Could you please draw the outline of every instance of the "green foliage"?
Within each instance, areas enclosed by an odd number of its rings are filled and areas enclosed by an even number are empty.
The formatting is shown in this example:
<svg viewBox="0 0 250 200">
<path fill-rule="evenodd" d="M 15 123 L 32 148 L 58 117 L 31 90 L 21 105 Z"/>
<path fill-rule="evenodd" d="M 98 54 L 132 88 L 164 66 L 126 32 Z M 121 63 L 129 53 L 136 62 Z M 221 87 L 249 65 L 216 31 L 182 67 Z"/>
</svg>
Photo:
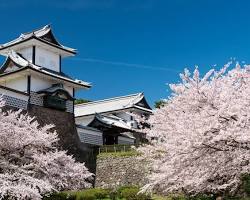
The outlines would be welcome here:
<svg viewBox="0 0 250 200">
<path fill-rule="evenodd" d="M 73 192 L 75 191 L 69 192 L 65 192 L 55 193 L 44 197 L 43 200 L 99 200 L 107 198 L 109 194 L 109 191 L 104 189 L 98 188 L 94 188 L 92 189 L 88 189 L 80 191 Z"/>
<path fill-rule="evenodd" d="M 165 197 L 161 196 L 153 195 L 153 197 L 147 194 L 139 193 L 140 188 L 136 186 L 122 186 L 115 190 L 110 190 L 98 188 L 86 189 L 87 190 L 67 192 L 55 193 L 43 197 L 43 200 L 152 200 L 208 200 L 215 200 L 217 196 L 213 195 L 204 195 L 188 196 L 175 194 L 169 195 Z M 244 174 L 242 177 L 242 183 L 240 191 L 244 192 L 245 198 L 241 197 L 232 196 L 223 196 L 223 200 L 250 200 L 250 175 Z M 122 153 L 132 153 L 130 152 L 118 152 L 114 153 L 101 153 L 100 156 L 114 155 L 116 156 Z"/>
<path fill-rule="evenodd" d="M 94 194 L 89 192 L 84 193 L 86 192 L 82 193 L 77 193 L 76 198 L 76 200 L 96 200 L 96 198 Z"/>
<path fill-rule="evenodd" d="M 188 198 L 183 195 L 169 195 L 168 198 L 168 200 L 188 200 Z"/>
<path fill-rule="evenodd" d="M 165 197 L 159 196 L 154 196 L 153 200 L 214 200 L 216 199 L 215 196 L 200 195 L 194 196 L 191 197 L 191 196 L 180 195 L 176 194 L 171 194 L 173 195 L 169 195 Z"/>
<path fill-rule="evenodd" d="M 199 195 L 192 197 L 188 197 L 188 200 L 214 200 L 217 198 L 213 195 L 208 195 L 210 196 L 206 195 Z"/>
<path fill-rule="evenodd" d="M 154 107 L 156 108 L 160 108 L 164 106 L 166 103 L 164 100 L 158 100 L 160 101 L 155 101 Z"/>
<path fill-rule="evenodd" d="M 242 176 L 242 180 L 241 178 L 242 182 L 242 188 L 245 193 L 249 196 L 250 196 L 250 175 L 246 174 L 245 174 L 243 175 Z"/>
<path fill-rule="evenodd" d="M 122 186 L 124 187 L 120 187 L 117 192 L 118 192 L 118 194 L 119 198 L 123 198 L 127 200 L 149 200 L 152 198 L 148 195 L 143 193 L 139 193 L 140 189 L 139 187 L 135 186 Z"/>
<path fill-rule="evenodd" d="M 104 189 L 98 188 L 92 188 L 94 189 L 89 189 L 81 191 L 76 192 L 76 200 L 97 200 L 106 199 L 104 198 L 108 197 L 109 191 Z"/>
<path fill-rule="evenodd" d="M 89 100 L 83 99 L 79 98 L 81 99 L 77 99 L 73 102 L 76 104 L 78 104 L 90 102 Z"/>
<path fill-rule="evenodd" d="M 116 200 L 118 197 L 118 192 L 115 190 L 110 190 L 109 195 L 110 200 Z"/>
<path fill-rule="evenodd" d="M 107 197 L 109 193 L 109 191 L 104 189 L 99 188 L 95 188 L 94 190 L 95 196 L 97 199 L 103 199 Z"/>
</svg>

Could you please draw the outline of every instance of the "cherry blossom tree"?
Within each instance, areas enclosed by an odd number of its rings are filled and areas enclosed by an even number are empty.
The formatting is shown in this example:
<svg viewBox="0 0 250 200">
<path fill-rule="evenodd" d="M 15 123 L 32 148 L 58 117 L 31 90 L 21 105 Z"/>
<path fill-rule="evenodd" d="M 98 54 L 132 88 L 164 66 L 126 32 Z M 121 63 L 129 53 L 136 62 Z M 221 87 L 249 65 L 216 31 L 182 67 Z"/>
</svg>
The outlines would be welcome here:
<svg viewBox="0 0 250 200">
<path fill-rule="evenodd" d="M 212 69 L 202 78 L 197 67 L 192 75 L 187 69 L 180 75 L 182 82 L 177 84 L 171 84 L 170 86 L 172 93 L 164 106 L 154 111 L 154 115 L 150 117 L 149 121 L 151 128 L 146 131 L 151 144 L 142 147 L 138 149 L 144 153 L 144 157 L 150 160 L 152 164 L 153 171 L 149 178 L 149 184 L 143 187 L 142 191 L 155 189 L 169 193 L 174 193 L 179 192 L 193 194 L 205 193 L 224 194 L 234 194 L 239 189 L 241 176 L 250 172 L 250 68 L 248 65 L 242 67 L 238 64 L 232 68 L 229 62 L 218 72 Z"/>
<path fill-rule="evenodd" d="M 11 111 L 3 112 L 1 109 L 0 114 L 0 199 L 12 199 L 25 200 L 40 200 L 44 194 L 61 190 L 78 189 L 86 188 L 90 186 L 89 182 L 92 176 L 83 163 L 77 163 L 72 156 L 68 155 L 66 151 L 61 151 L 57 149 L 58 137 L 56 132 L 50 132 L 52 125 L 41 127 L 35 119 L 19 111 Z M 3 101 L 0 101 L 1 107 L 3 106 Z"/>
</svg>

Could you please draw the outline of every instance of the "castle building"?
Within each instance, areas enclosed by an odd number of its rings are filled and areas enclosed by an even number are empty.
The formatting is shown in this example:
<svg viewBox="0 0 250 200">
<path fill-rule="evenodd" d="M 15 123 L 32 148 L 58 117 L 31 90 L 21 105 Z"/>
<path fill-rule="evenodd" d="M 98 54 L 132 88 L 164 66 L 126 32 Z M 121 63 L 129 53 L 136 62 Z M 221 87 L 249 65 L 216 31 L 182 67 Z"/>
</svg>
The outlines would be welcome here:
<svg viewBox="0 0 250 200">
<path fill-rule="evenodd" d="M 96 101 L 75 105 L 75 118 L 77 126 L 78 134 L 82 143 L 100 146 L 103 145 L 126 144 L 130 145 L 137 144 L 141 142 L 144 136 L 145 135 L 139 131 L 137 123 L 134 118 L 134 114 L 146 116 L 152 115 L 152 110 L 148 104 L 143 93 L 135 94 L 124 96 L 107 99 Z"/>
<path fill-rule="evenodd" d="M 18 38 L 4 44 L 0 45 L 0 55 L 7 57 L 0 69 L 0 94 L 6 105 L 4 109 L 22 109 L 37 120 L 40 125 L 53 124 L 54 126 L 53 130 L 57 132 L 60 139 L 59 144 L 60 148 L 66 150 L 71 154 L 79 161 L 84 161 L 90 169 L 93 161 L 89 161 L 93 154 L 91 148 L 86 154 L 86 150 L 82 148 L 77 132 L 75 124 L 74 111 L 74 106 L 75 92 L 81 89 L 88 89 L 92 86 L 87 82 L 74 79 L 62 72 L 62 59 L 66 58 L 70 56 L 75 56 L 76 50 L 65 46 L 58 42 L 54 35 L 50 25 L 47 25 L 31 32 L 21 34 Z"/>
<path fill-rule="evenodd" d="M 18 108 L 27 109 L 29 105 L 35 105 L 60 110 L 71 113 L 74 113 L 74 96 L 76 91 L 80 89 L 87 89 L 91 87 L 89 83 L 82 81 L 73 79 L 62 72 L 62 59 L 66 57 L 73 56 L 76 54 L 76 50 L 62 45 L 58 42 L 53 33 L 51 27 L 48 25 L 40 29 L 34 30 L 34 31 L 22 34 L 16 39 L 2 45 L 0 45 L 0 54 L 7 57 L 0 70 L 0 93 L 3 94 L 3 98 L 6 102 L 6 105 Z"/>
<path fill-rule="evenodd" d="M 74 105 L 75 94 L 78 90 L 91 88 L 91 84 L 87 82 L 71 78 L 62 71 L 62 59 L 66 58 L 70 56 L 75 56 L 76 50 L 65 46 L 58 42 L 49 24 L 42 28 L 21 34 L 19 37 L 7 43 L 0 45 L 0 55 L 7 57 L 0 69 L 0 94 L 6 105 L 5 109 L 22 109 L 35 118 L 41 125 L 50 124 L 54 124 L 59 137 L 59 145 L 63 149 L 74 155 L 77 160 L 86 162 L 86 166 L 94 172 L 96 151 L 98 147 L 103 145 L 124 144 L 135 144 L 141 142 L 144 136 L 140 132 L 134 119 L 132 113 L 143 115 L 150 115 L 152 111 L 145 98 L 143 93 L 119 97 L 86 103 L 84 104 Z"/>
</svg>

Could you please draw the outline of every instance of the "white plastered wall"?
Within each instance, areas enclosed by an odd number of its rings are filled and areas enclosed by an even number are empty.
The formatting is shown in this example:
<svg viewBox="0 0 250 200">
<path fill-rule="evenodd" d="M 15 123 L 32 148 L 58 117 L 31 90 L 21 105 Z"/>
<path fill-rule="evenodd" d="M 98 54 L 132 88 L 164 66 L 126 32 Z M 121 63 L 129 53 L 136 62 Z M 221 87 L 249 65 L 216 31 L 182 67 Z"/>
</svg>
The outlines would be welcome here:
<svg viewBox="0 0 250 200">
<path fill-rule="evenodd" d="M 115 113 L 115 115 L 127 121 L 131 121 L 132 119 L 131 120 L 132 115 L 128 114 L 127 112 L 121 111 L 123 112 Z"/>
<path fill-rule="evenodd" d="M 4 82 L 3 86 L 7 87 L 23 92 L 27 92 L 27 76 L 23 76 L 21 77 L 20 77 L 10 80 Z"/>
<path fill-rule="evenodd" d="M 22 54 L 22 56 L 30 62 L 32 62 L 32 50 L 33 52 L 32 47 L 26 47 L 28 48 L 24 48 L 18 51 L 18 52 Z"/>
<path fill-rule="evenodd" d="M 41 90 L 46 89 L 52 86 L 53 82 L 52 82 L 47 79 L 42 79 L 42 78 L 37 76 L 31 75 L 31 91 L 32 91 L 36 92 Z"/>
<path fill-rule="evenodd" d="M 58 72 L 60 71 L 59 55 L 55 53 L 50 51 L 37 46 L 36 47 L 35 64 Z"/>
<path fill-rule="evenodd" d="M 69 92 L 72 97 L 73 95 L 73 87 L 66 86 L 64 83 L 64 89 L 68 91 Z"/>
</svg>

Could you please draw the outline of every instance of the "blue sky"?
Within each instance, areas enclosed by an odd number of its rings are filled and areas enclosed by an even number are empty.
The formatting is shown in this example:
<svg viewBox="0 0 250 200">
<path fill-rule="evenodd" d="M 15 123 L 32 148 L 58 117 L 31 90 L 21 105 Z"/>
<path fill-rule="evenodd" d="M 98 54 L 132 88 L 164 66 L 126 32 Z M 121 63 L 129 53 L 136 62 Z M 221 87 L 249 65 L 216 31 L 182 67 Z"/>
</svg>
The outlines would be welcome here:
<svg viewBox="0 0 250 200">
<path fill-rule="evenodd" d="M 143 91 L 151 104 L 156 100 L 167 97 L 170 93 L 166 84 L 179 81 L 179 73 L 186 67 L 193 69 L 196 64 L 203 73 L 217 63 L 217 68 L 227 62 L 232 57 L 249 64 L 250 56 L 250 1 L 245 0 L 232 1 L 226 0 L 103 0 L 42 0 L 0 0 L 0 16 L 1 20 L 0 43 L 4 43 L 16 37 L 22 32 L 26 32 L 49 23 L 53 26 L 54 32 L 60 42 L 68 46 L 79 49 L 76 57 L 68 58 L 63 61 L 63 71 L 76 78 L 92 82 L 93 88 L 88 91 L 77 92 L 77 97 L 93 100 L 128 94 Z"/>
</svg>

